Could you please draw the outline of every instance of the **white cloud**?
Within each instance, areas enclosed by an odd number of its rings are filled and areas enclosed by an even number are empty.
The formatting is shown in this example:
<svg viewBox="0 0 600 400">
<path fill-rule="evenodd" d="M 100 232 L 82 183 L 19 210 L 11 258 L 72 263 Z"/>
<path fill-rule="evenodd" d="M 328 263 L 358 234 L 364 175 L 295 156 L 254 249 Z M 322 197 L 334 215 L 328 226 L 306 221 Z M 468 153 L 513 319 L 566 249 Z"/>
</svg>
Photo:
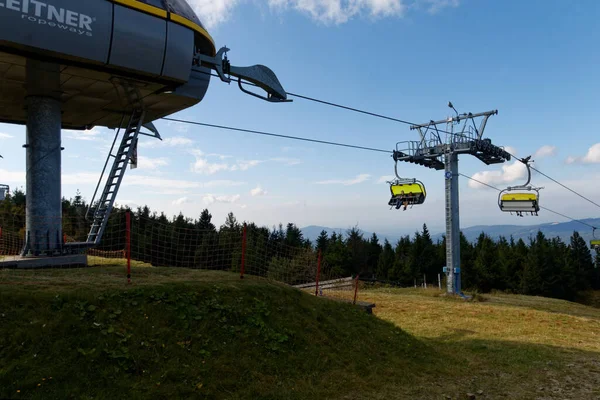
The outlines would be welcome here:
<svg viewBox="0 0 600 400">
<path fill-rule="evenodd" d="M 415 0 L 411 2 L 404 0 L 268 0 L 267 4 L 273 11 L 280 12 L 292 10 L 307 15 L 315 21 L 326 24 L 342 24 L 356 17 L 364 17 L 375 19 L 390 17 L 400 17 L 404 16 L 408 8 L 423 9 L 432 14 L 437 13 L 446 8 L 456 8 L 459 4 L 459 0 Z M 242 0 L 187 0 L 202 20 L 206 27 L 211 28 L 226 21 L 237 6 L 246 1 Z"/>
<path fill-rule="evenodd" d="M 258 186 L 250 191 L 251 196 L 255 197 L 258 196 L 263 196 L 267 194 L 268 192 L 260 187 L 261 186 Z"/>
<path fill-rule="evenodd" d="M 582 162 L 587 163 L 600 163 L 600 143 L 598 143 L 591 146 L 588 150 L 588 151 L 584 157 L 583 156 Z"/>
<path fill-rule="evenodd" d="M 238 171 L 236 170 L 245 171 L 260 164 L 264 162 L 265 161 L 257 160 L 251 160 L 247 161 L 241 161 L 236 164 L 232 165 L 228 168 L 232 171 Z"/>
<path fill-rule="evenodd" d="M 336 0 L 268 0 L 268 3 L 271 8 L 282 11 L 290 9 L 309 15 L 313 20 L 327 24 L 342 24 L 357 16 L 362 16 L 366 15 L 372 18 L 393 17 L 403 16 L 406 9 L 403 0 L 354 0 L 350 1 Z"/>
<path fill-rule="evenodd" d="M 131 200 L 118 200 L 118 198 L 115 202 L 116 205 L 125 206 L 127 206 L 133 209 L 139 207 L 139 204 Z"/>
<path fill-rule="evenodd" d="M 192 181 L 157 178 L 153 176 L 133 175 L 133 174 L 126 177 L 123 181 L 123 186 L 144 186 L 154 188 L 158 188 L 162 190 L 169 189 L 176 189 L 180 190 L 185 189 L 201 188 L 202 186 L 200 182 Z"/>
<path fill-rule="evenodd" d="M 67 138 L 76 140 L 91 141 L 95 141 L 100 139 L 99 136 L 103 132 L 97 127 L 92 128 L 94 129 L 88 130 L 65 130 L 63 131 L 66 135 Z"/>
<path fill-rule="evenodd" d="M 205 157 L 216 157 L 220 159 L 221 160 L 223 160 L 234 157 L 230 155 L 225 155 L 217 153 L 210 153 L 205 155 L 207 156 Z"/>
<path fill-rule="evenodd" d="M 201 174 L 209 175 L 225 170 L 230 170 L 229 164 L 223 163 L 210 163 L 207 159 L 203 158 L 197 157 L 195 162 L 191 166 L 191 171 Z"/>
<path fill-rule="evenodd" d="M 583 157 L 570 156 L 564 161 L 568 164 L 580 163 L 589 164 L 595 164 L 600 163 L 600 143 L 596 143 L 589 148 L 587 152 Z"/>
<path fill-rule="evenodd" d="M 188 2 L 202 19 L 203 24 L 208 28 L 213 27 L 227 20 L 230 15 L 239 2 L 239 0 L 188 0 Z"/>
<path fill-rule="evenodd" d="M 555 156 L 556 154 L 556 150 L 557 150 L 556 146 L 544 145 L 535 152 L 533 156 L 534 159 Z"/>
<path fill-rule="evenodd" d="M 216 203 L 225 203 L 232 204 L 238 202 L 241 198 L 242 197 L 238 194 L 234 195 L 226 195 L 216 196 L 212 194 L 208 194 L 204 195 L 202 199 L 203 199 L 204 203 L 208 205 Z"/>
<path fill-rule="evenodd" d="M 147 140 L 143 140 L 145 141 L 139 143 L 139 146 L 145 148 L 167 147 L 188 146 L 194 142 L 190 139 L 185 137 L 179 136 L 170 137 L 166 138 L 161 141 L 157 139 Z"/>
<path fill-rule="evenodd" d="M 565 161 L 566 164 L 573 164 L 577 162 L 578 160 L 578 158 L 573 156 L 568 156 Z"/>
<path fill-rule="evenodd" d="M 454 8 L 458 7 L 460 3 L 459 0 L 421 0 L 427 8 L 427 11 L 432 14 L 435 14 L 446 8 L 450 7 Z"/>
<path fill-rule="evenodd" d="M 525 179 L 527 174 L 527 168 L 521 161 L 515 161 L 512 163 L 503 165 L 501 170 L 487 171 L 483 171 L 475 173 L 472 178 L 492 186 L 499 185 L 501 186 L 510 184 L 518 180 Z M 473 180 L 469 180 L 469 187 L 479 189 L 484 188 L 484 186 Z"/>
<path fill-rule="evenodd" d="M 123 186 L 145 186 L 149 188 L 157 189 L 164 194 L 179 194 L 186 190 L 195 189 L 221 187 L 233 187 L 247 184 L 245 182 L 226 180 L 215 180 L 204 182 L 193 181 L 172 179 L 160 178 L 153 176 L 149 176 L 132 174 L 126 176 L 123 181 Z"/>
<path fill-rule="evenodd" d="M 138 156 L 138 168 L 148 170 L 154 170 L 158 169 L 158 167 L 162 166 L 166 166 L 170 163 L 168 159 L 163 157 L 157 158 L 150 158 L 142 156 Z"/>
<path fill-rule="evenodd" d="M 190 203 L 191 202 L 189 198 L 184 196 L 184 197 L 179 198 L 173 201 L 172 204 L 175 205 L 180 206 L 186 203 Z"/>
<path fill-rule="evenodd" d="M 62 184 L 67 185 L 76 185 L 87 184 L 96 185 L 100 177 L 100 173 L 86 172 L 75 173 L 63 174 L 61 178 Z M 106 179 L 106 173 L 103 179 L 103 183 Z"/>
<path fill-rule="evenodd" d="M 394 179 L 396 177 L 391 175 L 385 175 L 387 176 L 382 176 L 378 179 L 376 183 L 379 184 L 386 183 Z"/>
<path fill-rule="evenodd" d="M 361 174 L 354 177 L 356 178 L 345 180 L 329 180 L 316 182 L 316 184 L 328 185 L 339 184 L 347 186 L 353 185 L 365 182 L 366 181 L 372 176 L 368 174 Z"/>
<path fill-rule="evenodd" d="M 224 162 L 216 163 L 210 162 L 206 157 L 213 156 L 217 156 L 222 160 L 229 157 L 229 156 L 218 154 L 204 154 L 200 149 L 195 149 L 190 152 L 196 157 L 196 161 L 191 164 L 191 171 L 201 174 L 211 175 L 221 171 L 245 171 L 264 162 L 260 160 L 243 160 L 236 163 L 230 164 Z"/>
<path fill-rule="evenodd" d="M 15 137 L 9 134 L 0 132 L 0 139 L 9 139 Z"/>
<path fill-rule="evenodd" d="M 25 183 L 25 171 L 10 171 L 2 169 L 0 169 L 0 178 L 3 184 L 14 183 Z"/>
</svg>

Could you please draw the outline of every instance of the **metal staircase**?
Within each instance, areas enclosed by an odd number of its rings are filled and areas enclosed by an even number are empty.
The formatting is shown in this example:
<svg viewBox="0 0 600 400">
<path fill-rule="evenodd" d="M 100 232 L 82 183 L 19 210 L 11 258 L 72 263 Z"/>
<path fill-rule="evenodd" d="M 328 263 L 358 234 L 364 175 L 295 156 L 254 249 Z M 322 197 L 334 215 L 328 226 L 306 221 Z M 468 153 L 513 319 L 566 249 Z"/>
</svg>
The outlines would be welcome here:
<svg viewBox="0 0 600 400">
<path fill-rule="evenodd" d="M 103 190 L 93 213 L 92 225 L 86 242 L 98 245 L 105 229 L 128 164 L 133 152 L 143 122 L 144 114 L 144 110 L 135 109 L 132 114 L 125 130 L 120 144 L 115 155 L 110 154 L 109 157 L 114 157 L 114 161 Z"/>
<path fill-rule="evenodd" d="M 120 143 L 115 155 L 113 152 L 119 133 L 117 132 L 96 188 L 85 219 L 92 219 L 92 224 L 86 242 L 65 243 L 65 249 L 81 249 L 95 246 L 99 244 L 106 227 L 128 164 L 132 157 L 143 124 L 145 113 L 139 92 L 136 87 L 126 82 L 119 82 L 119 86 L 123 88 L 129 104 L 132 108 L 131 114 Z M 101 194 L 97 202 L 95 200 L 107 166 L 111 157 L 115 158 Z"/>
</svg>

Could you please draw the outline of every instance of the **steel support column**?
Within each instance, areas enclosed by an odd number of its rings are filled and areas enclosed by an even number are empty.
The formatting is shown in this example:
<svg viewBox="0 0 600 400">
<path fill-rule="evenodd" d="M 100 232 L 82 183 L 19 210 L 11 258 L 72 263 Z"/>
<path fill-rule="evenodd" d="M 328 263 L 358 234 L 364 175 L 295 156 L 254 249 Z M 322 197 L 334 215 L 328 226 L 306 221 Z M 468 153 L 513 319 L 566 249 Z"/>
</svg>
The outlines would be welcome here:
<svg viewBox="0 0 600 400">
<path fill-rule="evenodd" d="M 27 103 L 26 150 L 26 227 L 25 246 L 22 252 L 23 256 L 31 255 L 35 256 L 61 254 L 62 245 L 61 165 L 61 114 L 59 65 L 27 59 L 26 71 Z"/>
<path fill-rule="evenodd" d="M 459 187 L 458 156 L 449 146 L 448 151 L 445 155 L 445 200 L 446 234 L 446 256 L 447 292 L 451 294 L 456 294 L 461 292 L 460 266 L 460 231 L 459 208 Z"/>
</svg>

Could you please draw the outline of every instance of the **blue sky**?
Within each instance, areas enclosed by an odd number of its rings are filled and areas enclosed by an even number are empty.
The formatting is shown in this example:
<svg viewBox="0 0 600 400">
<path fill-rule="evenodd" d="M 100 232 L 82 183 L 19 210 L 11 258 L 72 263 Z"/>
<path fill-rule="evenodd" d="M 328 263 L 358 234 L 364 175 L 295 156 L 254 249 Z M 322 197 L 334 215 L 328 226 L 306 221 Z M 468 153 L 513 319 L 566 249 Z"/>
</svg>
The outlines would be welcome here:
<svg viewBox="0 0 600 400">
<path fill-rule="evenodd" d="M 461 113 L 499 109 L 499 114 L 491 118 L 485 134 L 496 144 L 508 146 L 520 156 L 535 154 L 535 167 L 597 201 L 600 196 L 600 140 L 594 119 L 600 105 L 599 52 L 600 32 L 597 28 L 600 1 L 355 0 L 351 2 L 335 0 L 201 1 L 191 1 L 219 46 L 228 45 L 232 65 L 266 64 L 276 72 L 285 90 L 417 122 L 446 118 L 452 111 L 445 106 L 450 99 Z M 428 188 L 427 203 L 404 212 L 388 209 L 389 187 L 383 181 L 393 173 L 393 160 L 384 154 L 306 143 L 157 121 L 164 142 L 145 137 L 141 138 L 139 169 L 128 171 L 117 202 L 134 206 L 146 204 L 171 216 L 180 212 L 195 218 L 207 206 L 218 225 L 224 221 L 227 212 L 233 211 L 238 218 L 269 226 L 280 222 L 346 228 L 358 224 L 362 229 L 389 234 L 411 233 L 426 222 L 434 233 L 444 230 L 443 173 L 407 164 L 401 166 L 402 175 L 419 178 Z M 418 138 L 407 126 L 297 99 L 289 104 L 269 104 L 241 93 L 237 88 L 213 79 L 207 96 L 199 105 L 178 114 L 178 118 L 388 149 L 394 148 L 396 142 Z M 88 133 L 63 132 L 63 195 L 72 198 L 77 188 L 90 200 L 114 133 L 99 127 Z M 460 183 L 462 227 L 483 224 L 523 224 L 564 221 L 558 216 L 542 212 L 539 217 L 516 218 L 497 210 L 497 192 L 462 179 Z M 0 125 L 0 182 L 15 187 L 24 186 L 24 126 Z M 599 209 L 545 179 L 534 175 L 534 184 L 545 187 L 541 194 L 542 205 L 577 218 L 598 217 Z M 520 164 L 489 167 L 468 156 L 461 157 L 460 172 L 500 187 L 522 182 L 523 170 Z"/>
</svg>

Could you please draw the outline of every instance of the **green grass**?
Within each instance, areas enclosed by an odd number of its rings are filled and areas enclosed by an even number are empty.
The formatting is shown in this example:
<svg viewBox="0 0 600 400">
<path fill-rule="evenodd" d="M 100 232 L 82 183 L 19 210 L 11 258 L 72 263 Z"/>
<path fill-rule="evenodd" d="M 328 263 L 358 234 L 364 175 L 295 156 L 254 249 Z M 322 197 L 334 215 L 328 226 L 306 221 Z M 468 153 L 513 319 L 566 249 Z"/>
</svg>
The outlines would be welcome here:
<svg viewBox="0 0 600 400">
<path fill-rule="evenodd" d="M 392 324 L 368 315 L 351 305 L 315 298 L 296 290 L 257 279 L 241 279 L 235 274 L 162 268 L 142 268 L 133 270 L 134 284 L 126 287 L 122 268 L 91 268 L 78 270 L 32 271 L 2 271 L 0 301 L 0 398 L 62 399 L 67 398 L 187 398 L 276 399 L 333 398 L 379 390 L 391 373 L 400 383 L 419 378 L 434 364 L 433 353 L 424 345 Z"/>
<path fill-rule="evenodd" d="M 385 289 L 362 291 L 358 299 L 376 302 L 375 315 L 370 315 L 349 304 L 318 298 L 282 285 L 249 277 L 241 281 L 236 274 L 168 268 L 134 268 L 132 285 L 126 285 L 123 266 L 67 270 L 25 271 L 0 271 L 0 398 L 67 399 L 188 399 L 429 399 L 464 398 L 468 391 L 480 398 L 533 399 L 597 399 L 600 395 L 600 310 L 568 302 L 522 296 L 486 295 L 483 302 L 467 302 L 442 296 L 437 291 Z"/>
</svg>

